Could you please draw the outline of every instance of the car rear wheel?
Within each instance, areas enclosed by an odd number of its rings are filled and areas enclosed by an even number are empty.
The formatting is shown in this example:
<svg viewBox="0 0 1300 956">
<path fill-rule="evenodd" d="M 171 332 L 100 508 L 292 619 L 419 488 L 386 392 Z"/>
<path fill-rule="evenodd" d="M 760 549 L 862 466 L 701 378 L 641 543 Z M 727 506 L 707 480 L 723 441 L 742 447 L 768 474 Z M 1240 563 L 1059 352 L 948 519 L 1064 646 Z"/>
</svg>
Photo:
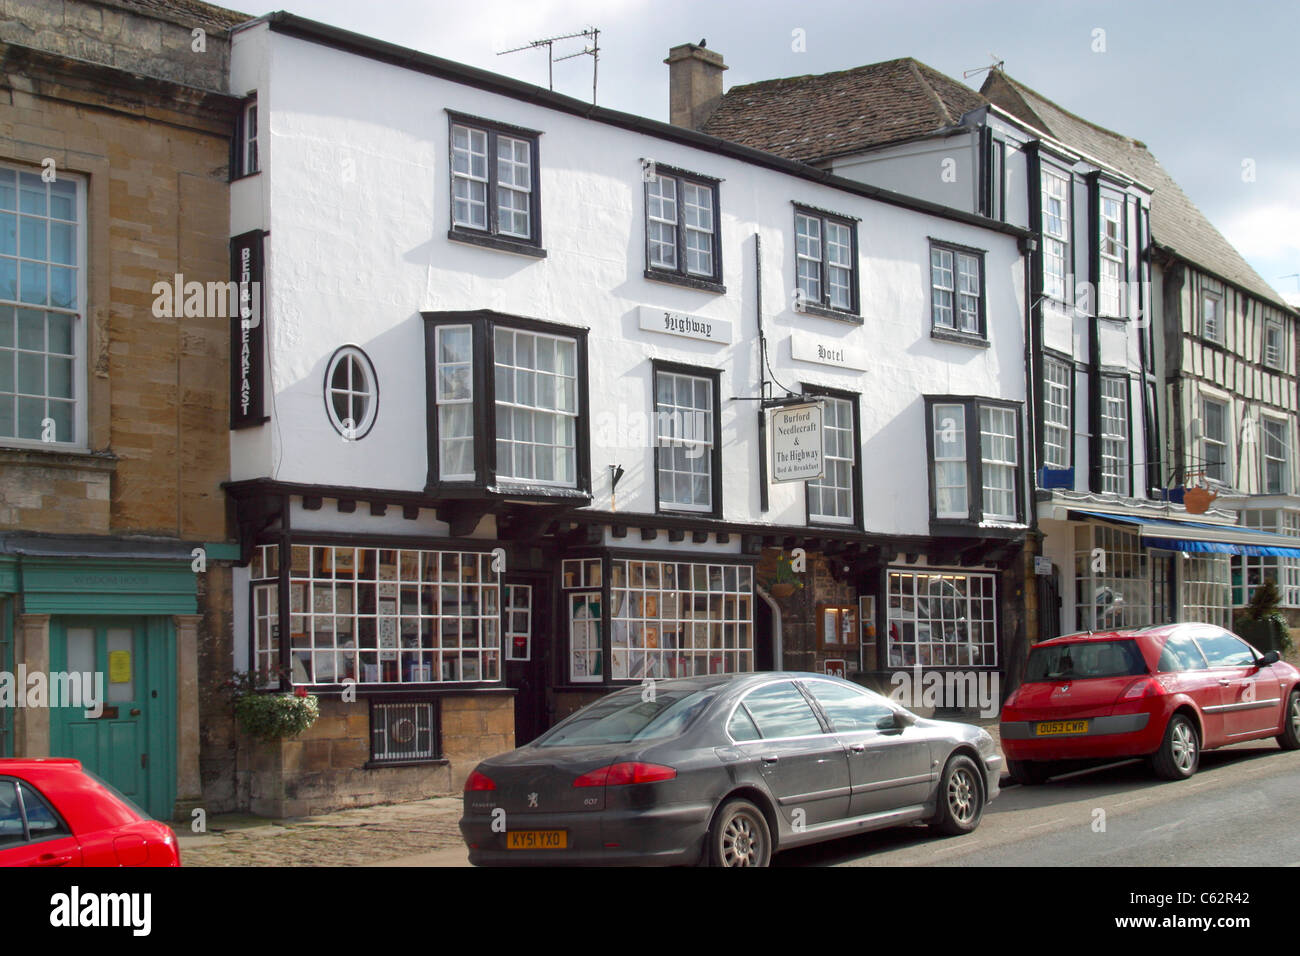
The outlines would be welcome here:
<svg viewBox="0 0 1300 956">
<path fill-rule="evenodd" d="M 1283 749 L 1291 750 L 1300 749 L 1300 689 L 1293 689 L 1288 698 L 1285 712 L 1282 732 L 1276 738 Z"/>
<path fill-rule="evenodd" d="M 1186 715 L 1176 714 L 1169 721 L 1161 747 L 1150 758 L 1152 768 L 1157 775 L 1165 779 L 1174 780 L 1187 779 L 1195 773 L 1199 763 L 1199 736 L 1193 723 Z"/>
<path fill-rule="evenodd" d="M 727 801 L 718 811 L 708 837 L 709 860 L 711 865 L 722 867 L 765 867 L 769 865 L 772 851 L 772 842 L 767 821 L 761 810 L 749 801 L 737 798 Z"/>
<path fill-rule="evenodd" d="M 938 796 L 939 809 L 933 824 L 940 832 L 950 835 L 966 834 L 976 829 L 982 817 L 984 802 L 984 792 L 979 768 L 969 756 L 957 755 L 950 759 L 941 778 Z"/>
<path fill-rule="evenodd" d="M 1047 762 L 1025 761 L 1008 761 L 1008 770 L 1014 781 L 1023 785 L 1036 785 L 1044 783 L 1051 775 L 1054 768 L 1053 764 Z"/>
</svg>

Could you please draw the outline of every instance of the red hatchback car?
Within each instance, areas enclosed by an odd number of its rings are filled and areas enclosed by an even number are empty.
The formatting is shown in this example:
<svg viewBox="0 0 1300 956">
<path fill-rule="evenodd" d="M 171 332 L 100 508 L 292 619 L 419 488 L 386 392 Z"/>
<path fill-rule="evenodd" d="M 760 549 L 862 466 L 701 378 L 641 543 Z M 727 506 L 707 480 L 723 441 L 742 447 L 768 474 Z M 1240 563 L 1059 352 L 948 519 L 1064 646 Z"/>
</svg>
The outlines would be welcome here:
<svg viewBox="0 0 1300 956">
<path fill-rule="evenodd" d="M 174 833 L 164 824 L 152 819 L 118 792 L 83 769 L 79 760 L 38 757 L 34 759 L 0 759 L 0 866 L 180 866 L 179 851 Z"/>
<path fill-rule="evenodd" d="M 1000 724 L 1002 748 L 1012 777 L 1024 784 L 1040 783 L 1062 769 L 1059 762 L 1144 756 L 1158 775 L 1172 780 L 1189 778 L 1197 769 L 1200 751 L 1245 741 L 1275 737 L 1284 749 L 1300 749 L 1300 670 L 1280 660 L 1277 652 L 1263 654 L 1225 629 L 1207 624 L 1185 623 L 1116 631 L 1071 634 L 1038 643 L 1031 649 L 1023 684 L 1004 702 Z"/>
</svg>

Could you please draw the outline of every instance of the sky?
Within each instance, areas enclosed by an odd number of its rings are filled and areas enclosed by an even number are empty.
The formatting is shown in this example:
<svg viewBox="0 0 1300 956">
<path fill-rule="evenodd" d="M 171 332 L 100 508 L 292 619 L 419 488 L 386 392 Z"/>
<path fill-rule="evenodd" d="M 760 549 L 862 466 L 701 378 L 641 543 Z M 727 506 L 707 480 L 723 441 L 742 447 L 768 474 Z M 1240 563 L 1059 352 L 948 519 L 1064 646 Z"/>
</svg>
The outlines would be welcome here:
<svg viewBox="0 0 1300 956">
<path fill-rule="evenodd" d="M 667 121 L 669 69 L 662 62 L 671 46 L 702 40 L 726 58 L 726 87 L 765 79 L 828 72 L 908 55 L 956 79 L 1001 59 L 1008 75 L 1093 123 L 1141 140 L 1213 223 L 1272 287 L 1300 302 L 1300 85 L 1295 66 L 1300 38 L 1300 0 L 1177 0 L 1087 0 L 840 0 L 475 0 L 471 3 L 437 0 L 287 0 L 261 10 L 244 1 L 228 4 L 255 15 L 278 9 L 543 86 L 548 82 L 544 48 L 500 55 L 499 51 L 593 26 L 600 29 L 598 99 L 601 106 Z M 554 65 L 556 91 L 590 100 L 593 58 L 579 56 Z M 555 43 L 556 58 L 584 49 L 579 38 Z M 964 80 L 977 90 L 984 75 Z"/>
</svg>

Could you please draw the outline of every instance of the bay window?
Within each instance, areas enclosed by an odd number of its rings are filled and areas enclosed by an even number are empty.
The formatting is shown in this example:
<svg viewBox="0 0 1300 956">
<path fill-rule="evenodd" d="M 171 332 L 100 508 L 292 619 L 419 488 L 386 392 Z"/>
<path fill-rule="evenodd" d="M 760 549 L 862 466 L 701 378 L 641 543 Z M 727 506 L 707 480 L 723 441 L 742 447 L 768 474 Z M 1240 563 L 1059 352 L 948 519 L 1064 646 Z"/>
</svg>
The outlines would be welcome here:
<svg viewBox="0 0 1300 956">
<path fill-rule="evenodd" d="M 485 495 L 587 497 L 589 485 L 586 384 L 586 330 L 478 311 L 470 312 L 425 313 L 428 412 L 429 486 L 454 483 L 480 488 Z"/>
</svg>

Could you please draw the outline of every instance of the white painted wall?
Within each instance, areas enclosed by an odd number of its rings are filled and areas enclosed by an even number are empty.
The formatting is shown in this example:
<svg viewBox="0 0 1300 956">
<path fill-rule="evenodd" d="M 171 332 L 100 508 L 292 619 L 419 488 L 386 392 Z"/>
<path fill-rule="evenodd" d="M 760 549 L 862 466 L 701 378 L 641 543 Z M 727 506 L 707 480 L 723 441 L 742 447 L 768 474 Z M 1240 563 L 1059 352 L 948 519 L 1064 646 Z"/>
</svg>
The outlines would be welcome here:
<svg viewBox="0 0 1300 956">
<path fill-rule="evenodd" d="M 754 234 L 762 234 L 764 319 L 777 379 L 860 391 L 868 530 L 926 535 L 929 515 L 923 393 L 951 393 L 1024 400 L 1022 271 L 1014 237 L 859 197 L 712 153 L 591 121 L 267 31 L 261 26 L 235 34 L 232 89 L 259 88 L 264 163 L 260 180 L 268 230 L 268 316 L 274 401 L 270 426 L 232 438 L 235 477 L 265 475 L 285 481 L 404 490 L 422 490 L 426 476 L 424 329 L 419 311 L 486 308 L 590 329 L 591 463 L 595 509 L 609 509 L 608 464 L 623 464 L 618 511 L 654 513 L 652 448 L 618 424 L 652 414 L 651 358 L 721 368 L 724 518 L 739 522 L 804 523 L 804 485 L 772 486 L 770 511 L 759 511 L 756 403 L 728 399 L 757 396 Z M 539 130 L 543 261 L 449 241 L 448 122 L 447 109 Z M 719 178 L 725 296 L 644 279 L 643 157 Z M 862 326 L 794 312 L 793 200 L 859 217 Z M 986 288 L 991 348 L 979 349 L 930 339 L 929 236 L 986 249 Z M 376 367 L 381 395 L 377 422 L 362 441 L 345 442 L 327 421 L 323 396 L 324 365 L 337 347 L 351 343 L 364 349 Z M 732 322 L 736 338 L 726 347 L 639 330 L 638 309 L 642 305 Z M 791 360 L 788 339 L 795 330 L 867 351 L 872 365 L 865 373 Z M 257 203 L 243 189 L 235 197 L 244 218 Z"/>
</svg>

